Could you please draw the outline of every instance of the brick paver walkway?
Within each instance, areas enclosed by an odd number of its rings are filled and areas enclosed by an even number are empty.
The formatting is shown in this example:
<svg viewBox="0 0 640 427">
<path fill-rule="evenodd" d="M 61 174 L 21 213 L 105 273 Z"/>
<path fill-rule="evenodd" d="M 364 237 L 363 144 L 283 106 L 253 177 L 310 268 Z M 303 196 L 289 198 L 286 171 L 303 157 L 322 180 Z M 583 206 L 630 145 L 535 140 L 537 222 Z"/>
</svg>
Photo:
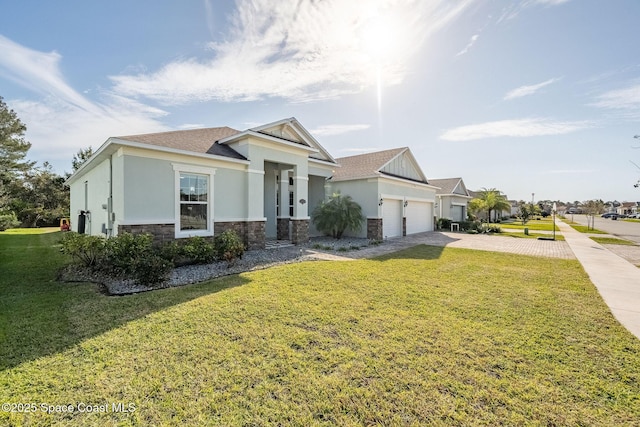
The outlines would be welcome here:
<svg viewBox="0 0 640 427">
<path fill-rule="evenodd" d="M 337 260 L 347 260 L 369 258 L 393 252 L 421 244 L 489 251 L 502 252 L 544 257 L 576 259 L 567 242 L 561 241 L 548 241 L 529 238 L 518 238 L 489 235 L 477 235 L 462 233 L 438 232 L 425 232 L 404 237 L 391 239 L 380 245 L 338 255 L 330 254 L 319 251 L 307 250 L 308 254 L 318 259 Z"/>
</svg>

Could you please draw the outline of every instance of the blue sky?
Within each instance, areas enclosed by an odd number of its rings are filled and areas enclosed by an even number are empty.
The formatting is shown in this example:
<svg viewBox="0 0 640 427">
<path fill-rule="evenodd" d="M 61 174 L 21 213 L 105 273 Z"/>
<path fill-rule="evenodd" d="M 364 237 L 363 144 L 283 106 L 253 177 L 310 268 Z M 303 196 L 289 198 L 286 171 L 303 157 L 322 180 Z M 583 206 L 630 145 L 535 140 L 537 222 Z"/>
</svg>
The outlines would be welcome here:
<svg viewBox="0 0 640 427">
<path fill-rule="evenodd" d="M 514 199 L 579 200 L 640 200 L 640 190 L 632 186 L 639 178 L 640 140 L 632 137 L 640 132 L 640 59 L 638 55 L 640 2 L 635 0 L 412 0 L 285 0 L 187 1 L 151 0 L 95 2 L 80 1 L 48 2 L 26 0 L 4 3 L 0 15 L 0 94 L 28 127 L 27 138 L 33 144 L 29 157 L 40 162 L 49 161 L 59 173 L 70 170 L 73 153 L 86 146 L 98 147 L 110 136 L 200 127 L 229 126 L 240 130 L 294 116 L 336 157 L 408 145 L 429 178 L 463 177 L 469 189 L 498 188 Z"/>
</svg>

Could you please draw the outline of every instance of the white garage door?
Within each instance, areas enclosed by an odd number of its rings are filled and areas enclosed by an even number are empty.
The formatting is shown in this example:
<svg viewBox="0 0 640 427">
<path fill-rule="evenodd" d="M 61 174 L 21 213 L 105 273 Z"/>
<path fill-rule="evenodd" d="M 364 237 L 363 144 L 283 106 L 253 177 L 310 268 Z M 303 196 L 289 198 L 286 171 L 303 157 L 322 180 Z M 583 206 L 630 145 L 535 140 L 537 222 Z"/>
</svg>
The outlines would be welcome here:
<svg viewBox="0 0 640 427">
<path fill-rule="evenodd" d="M 383 202 L 383 238 L 402 236 L 402 200 L 384 199 Z"/>
<path fill-rule="evenodd" d="M 431 230 L 430 223 L 431 225 L 431 204 L 425 202 L 409 201 L 405 212 L 406 216 L 406 224 L 407 234 L 417 233 Z"/>
</svg>

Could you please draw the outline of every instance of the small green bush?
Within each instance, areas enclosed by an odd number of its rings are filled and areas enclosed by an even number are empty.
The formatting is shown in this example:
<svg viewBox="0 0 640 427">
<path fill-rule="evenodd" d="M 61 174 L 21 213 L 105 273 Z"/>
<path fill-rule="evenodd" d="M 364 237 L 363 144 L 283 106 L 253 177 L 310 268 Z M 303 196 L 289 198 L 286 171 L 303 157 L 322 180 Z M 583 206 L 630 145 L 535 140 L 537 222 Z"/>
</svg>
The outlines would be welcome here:
<svg viewBox="0 0 640 427">
<path fill-rule="evenodd" d="M 216 236 L 214 240 L 218 260 L 225 260 L 230 266 L 237 258 L 241 258 L 245 250 L 244 244 L 236 232 L 232 230 L 227 230 Z"/>
<path fill-rule="evenodd" d="M 452 221 L 450 219 L 446 218 L 441 218 L 439 219 L 438 220 L 438 229 L 441 229 L 450 230 L 451 225 Z"/>
<path fill-rule="evenodd" d="M 138 261 L 143 258 L 151 256 L 154 252 L 152 235 L 148 234 L 138 234 L 122 233 L 115 237 L 106 240 L 106 259 L 103 267 L 111 274 L 120 275 L 126 275 L 135 274 L 136 266 Z"/>
<path fill-rule="evenodd" d="M 133 277 L 139 283 L 145 285 L 150 285 L 162 282 L 168 279 L 168 277 L 173 268 L 173 264 L 162 256 L 153 252 L 149 252 L 138 258 L 132 263 Z"/>
<path fill-rule="evenodd" d="M 76 232 L 65 233 L 61 241 L 62 248 L 62 252 L 69 255 L 84 266 L 94 268 L 103 263 L 106 257 L 106 240 L 102 237 L 76 233 Z"/>
<path fill-rule="evenodd" d="M 15 214 L 16 213 L 10 212 L 6 213 L 0 214 L 0 231 L 4 231 L 11 228 L 15 228 L 19 226 L 20 222 L 17 218 Z"/>
<path fill-rule="evenodd" d="M 197 236 L 195 237 L 190 237 L 181 247 L 181 255 L 188 259 L 191 263 L 198 264 L 206 264 L 215 261 L 217 256 L 216 247 L 211 243 L 202 237 Z"/>
<path fill-rule="evenodd" d="M 500 226 L 494 224 L 490 224 L 486 227 L 485 232 L 490 233 L 501 233 L 502 231 L 500 227 Z"/>
</svg>

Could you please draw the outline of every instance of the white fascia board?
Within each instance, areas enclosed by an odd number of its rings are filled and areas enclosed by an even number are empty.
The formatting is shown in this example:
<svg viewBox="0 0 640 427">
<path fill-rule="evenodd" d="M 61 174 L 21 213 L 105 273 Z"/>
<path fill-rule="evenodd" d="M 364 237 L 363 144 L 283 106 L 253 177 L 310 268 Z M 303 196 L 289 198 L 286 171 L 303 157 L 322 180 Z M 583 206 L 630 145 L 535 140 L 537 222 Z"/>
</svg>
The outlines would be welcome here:
<svg viewBox="0 0 640 427">
<path fill-rule="evenodd" d="M 337 163 L 333 163 L 328 161 L 312 158 L 309 158 L 309 162 L 311 163 L 315 163 L 319 165 L 326 166 L 328 166 L 332 168 L 337 167 L 341 167 L 341 165 Z"/>
<path fill-rule="evenodd" d="M 256 131 L 251 130 L 247 130 L 238 134 L 233 135 L 229 137 L 219 140 L 218 143 L 228 145 L 233 142 L 244 138 L 250 136 L 255 138 L 260 139 L 279 144 L 292 148 L 299 150 L 305 151 L 309 153 L 317 153 L 320 151 L 318 149 L 310 147 L 297 143 L 288 141 L 284 139 L 269 135 L 264 133 L 260 133 Z"/>
<path fill-rule="evenodd" d="M 320 152 L 331 160 L 331 162 L 336 162 L 334 157 L 330 154 L 304 126 L 295 118 L 290 119 L 290 125 L 295 128 L 298 132 L 302 134 L 303 138 L 309 142 L 317 147 Z"/>
<path fill-rule="evenodd" d="M 179 154 L 199 158 L 211 160 L 218 160 L 226 162 L 249 165 L 251 161 L 222 156 L 185 150 L 176 149 L 143 143 L 129 141 L 113 137 L 110 137 L 73 175 L 68 178 L 64 185 L 69 185 L 76 181 L 83 173 L 86 169 L 90 169 L 97 159 L 103 159 L 106 155 L 110 155 L 115 152 L 121 147 L 127 147 L 144 149 L 172 154 Z"/>
<path fill-rule="evenodd" d="M 85 170 L 89 170 L 94 167 L 95 163 L 105 159 L 108 156 L 114 153 L 118 149 L 112 147 L 112 142 L 113 138 L 109 138 L 96 150 L 88 160 L 81 165 L 79 169 L 72 174 L 64 183 L 66 186 L 70 186 L 74 182 L 81 176 L 84 174 Z"/>
<path fill-rule="evenodd" d="M 343 179 L 336 180 L 332 178 L 330 181 L 333 182 L 346 182 L 364 180 L 376 180 L 381 177 L 378 175 L 368 175 L 366 176 L 362 176 L 353 178 Z"/>
<path fill-rule="evenodd" d="M 397 184 L 401 183 L 405 185 L 416 186 L 418 186 L 435 190 L 440 189 L 439 187 L 431 186 L 433 185 L 418 182 L 407 179 L 400 178 L 396 177 L 386 176 L 380 176 L 379 179 L 382 180 L 387 180 L 392 181 Z"/>
<path fill-rule="evenodd" d="M 452 194 L 438 194 L 438 196 L 443 197 L 457 197 L 467 199 L 473 199 L 473 197 L 469 196 L 467 196 L 455 193 L 450 193 Z"/>
<path fill-rule="evenodd" d="M 205 159 L 209 159 L 218 160 L 226 162 L 248 165 L 251 163 L 248 160 L 236 159 L 224 156 L 205 153 L 200 153 L 192 151 L 171 148 L 129 141 L 116 138 L 109 138 L 116 144 L 119 146 L 137 148 L 145 149 L 173 154 L 178 154 Z"/>
<path fill-rule="evenodd" d="M 289 118 L 287 118 L 279 120 L 278 121 L 262 125 L 255 127 L 249 129 L 249 131 L 256 131 L 258 132 L 269 128 L 278 126 L 287 123 L 289 123 L 296 119 L 293 117 Z"/>
</svg>

